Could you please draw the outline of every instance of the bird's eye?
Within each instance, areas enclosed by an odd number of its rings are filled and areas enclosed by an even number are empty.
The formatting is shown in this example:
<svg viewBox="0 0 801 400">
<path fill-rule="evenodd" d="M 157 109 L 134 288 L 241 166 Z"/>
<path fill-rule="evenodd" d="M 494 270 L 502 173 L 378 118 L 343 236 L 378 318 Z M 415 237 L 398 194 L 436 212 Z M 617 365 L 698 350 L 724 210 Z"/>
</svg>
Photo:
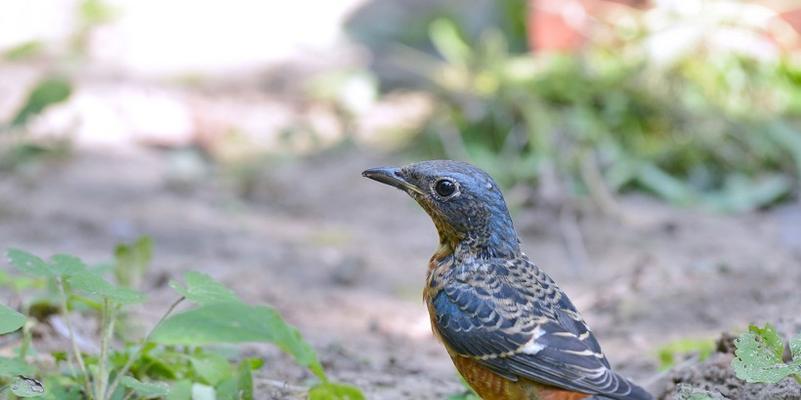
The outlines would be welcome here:
<svg viewBox="0 0 801 400">
<path fill-rule="evenodd" d="M 456 192 L 456 185 L 453 181 L 446 179 L 441 179 L 435 183 L 434 189 L 439 196 L 446 198 L 452 195 Z"/>
</svg>

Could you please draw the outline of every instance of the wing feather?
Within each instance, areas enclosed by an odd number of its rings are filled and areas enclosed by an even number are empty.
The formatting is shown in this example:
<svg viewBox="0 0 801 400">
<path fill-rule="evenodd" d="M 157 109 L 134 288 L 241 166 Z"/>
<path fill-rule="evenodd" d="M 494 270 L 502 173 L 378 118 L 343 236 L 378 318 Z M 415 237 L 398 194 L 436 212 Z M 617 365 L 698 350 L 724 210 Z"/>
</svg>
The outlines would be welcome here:
<svg viewBox="0 0 801 400">
<path fill-rule="evenodd" d="M 432 300 L 437 331 L 452 351 L 466 357 L 471 357 L 504 377 L 515 380 L 521 377 L 569 390 L 621 399 L 650 399 L 645 391 L 613 372 L 596 339 L 571 302 L 548 276 L 527 259 L 512 261 L 485 261 L 480 265 L 468 265 L 454 268 L 443 287 Z"/>
</svg>

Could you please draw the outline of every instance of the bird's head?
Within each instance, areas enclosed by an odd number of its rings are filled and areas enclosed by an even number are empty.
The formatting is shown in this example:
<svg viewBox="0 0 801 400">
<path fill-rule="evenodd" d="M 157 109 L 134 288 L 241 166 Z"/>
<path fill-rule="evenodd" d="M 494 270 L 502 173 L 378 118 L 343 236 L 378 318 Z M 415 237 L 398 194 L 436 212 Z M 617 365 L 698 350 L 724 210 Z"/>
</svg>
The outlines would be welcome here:
<svg viewBox="0 0 801 400">
<path fill-rule="evenodd" d="M 442 244 L 449 246 L 453 250 L 462 249 L 481 256 L 513 255 L 519 253 L 519 241 L 501 191 L 493 179 L 484 171 L 467 163 L 447 160 L 436 160 L 414 163 L 399 168 L 389 167 L 372 168 L 362 172 L 363 176 L 405 191 L 429 214 L 437 228 Z"/>
</svg>

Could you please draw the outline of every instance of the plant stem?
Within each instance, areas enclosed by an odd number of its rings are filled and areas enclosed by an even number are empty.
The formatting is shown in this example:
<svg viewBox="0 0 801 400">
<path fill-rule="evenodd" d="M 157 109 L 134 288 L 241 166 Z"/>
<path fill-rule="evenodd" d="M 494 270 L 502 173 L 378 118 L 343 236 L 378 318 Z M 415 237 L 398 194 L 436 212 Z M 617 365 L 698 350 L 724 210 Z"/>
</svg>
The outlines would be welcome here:
<svg viewBox="0 0 801 400">
<path fill-rule="evenodd" d="M 133 364 L 139 357 L 145 346 L 149 341 L 152 334 L 185 298 L 182 296 L 173 303 L 161 317 L 159 320 L 147 334 L 143 340 L 138 350 L 133 354 L 129 358 L 117 374 L 108 389 L 109 395 L 113 395 L 123 376 L 125 376 Z"/>
<path fill-rule="evenodd" d="M 67 301 L 67 297 L 64 282 L 62 277 L 57 277 L 57 284 L 60 293 L 61 313 L 68 331 L 74 358 L 76 359 L 84 379 L 84 383 L 87 397 L 92 395 L 90 383 L 91 378 L 88 372 L 77 343 L 72 325 L 68 314 Z"/>
<path fill-rule="evenodd" d="M 114 310 L 108 299 L 104 298 L 102 313 L 100 353 L 98 364 L 98 376 L 96 380 L 97 384 L 96 392 L 99 400 L 103 400 L 110 398 L 110 394 L 106 392 L 109 377 L 108 364 L 108 351 L 110 343 L 113 337 L 114 323 Z"/>
</svg>

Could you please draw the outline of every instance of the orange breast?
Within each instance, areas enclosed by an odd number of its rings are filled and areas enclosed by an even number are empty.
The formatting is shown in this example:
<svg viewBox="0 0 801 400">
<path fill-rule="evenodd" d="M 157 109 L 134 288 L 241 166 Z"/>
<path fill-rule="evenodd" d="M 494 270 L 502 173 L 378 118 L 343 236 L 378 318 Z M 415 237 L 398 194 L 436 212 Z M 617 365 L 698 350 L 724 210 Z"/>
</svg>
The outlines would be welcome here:
<svg viewBox="0 0 801 400">
<path fill-rule="evenodd" d="M 467 382 L 480 397 L 485 400 L 578 400 L 590 397 L 586 394 L 563 390 L 524 379 L 520 379 L 515 382 L 502 377 L 472 359 L 456 355 L 452 357 L 454 363 L 457 369 Z"/>
</svg>

